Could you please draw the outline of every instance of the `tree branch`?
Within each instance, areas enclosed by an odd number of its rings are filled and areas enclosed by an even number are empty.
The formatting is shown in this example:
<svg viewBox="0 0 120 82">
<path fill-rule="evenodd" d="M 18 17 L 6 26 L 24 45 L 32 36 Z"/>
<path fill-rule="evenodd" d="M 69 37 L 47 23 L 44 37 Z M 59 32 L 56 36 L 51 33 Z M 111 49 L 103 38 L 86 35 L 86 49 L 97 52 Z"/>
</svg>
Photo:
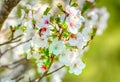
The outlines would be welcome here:
<svg viewBox="0 0 120 82">
<path fill-rule="evenodd" d="M 2 27 L 2 26 L 4 22 L 7 18 L 9 14 L 12 10 L 21 0 L 4 0 L 2 5 L 0 9 L 0 31 Z"/>
<path fill-rule="evenodd" d="M 32 39 L 28 39 L 30 40 L 26 40 L 25 42 L 22 42 L 12 47 L 7 49 L 2 53 L 0 54 L 0 58 L 6 53 L 11 50 L 21 45 L 30 41 Z"/>
<path fill-rule="evenodd" d="M 65 65 L 62 66 L 55 70 L 51 72 L 46 74 L 46 76 L 50 75 L 56 72 L 65 67 Z"/>
<path fill-rule="evenodd" d="M 9 66 L 19 63 L 24 62 L 22 61 L 26 60 L 26 58 L 21 58 L 23 59 L 18 60 L 6 65 L 1 65 L 0 68 L 2 67 L 3 68 L 9 68 Z"/>
<path fill-rule="evenodd" d="M 52 65 L 54 60 L 54 55 L 51 60 L 50 64 L 48 68 L 41 77 L 38 78 L 36 82 L 40 82 L 46 75 L 50 69 Z"/>
<path fill-rule="evenodd" d="M 22 40 L 17 38 L 19 38 L 23 36 L 24 35 L 20 35 L 10 40 L 0 44 L 0 46 L 2 46 L 8 44 L 14 43 L 19 41 Z M 16 40 L 17 39 L 19 40 Z M 17 41 L 14 41 L 15 40 Z"/>
</svg>

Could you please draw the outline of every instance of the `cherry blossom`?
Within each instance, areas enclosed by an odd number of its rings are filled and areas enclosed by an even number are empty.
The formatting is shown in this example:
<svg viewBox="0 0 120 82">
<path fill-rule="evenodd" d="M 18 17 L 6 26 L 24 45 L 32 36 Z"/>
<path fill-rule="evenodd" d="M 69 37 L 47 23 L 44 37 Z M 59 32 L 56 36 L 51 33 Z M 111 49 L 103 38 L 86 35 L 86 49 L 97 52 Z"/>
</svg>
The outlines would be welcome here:
<svg viewBox="0 0 120 82">
<path fill-rule="evenodd" d="M 1 79 L 1 82 L 15 82 L 15 80 L 11 80 L 11 78 L 9 77 L 5 77 Z"/>
<path fill-rule="evenodd" d="M 77 75 L 81 74 L 83 69 L 84 69 L 85 65 L 80 59 L 75 61 L 74 62 L 70 67 L 69 73 L 70 72 L 71 73 L 75 73 L 73 74 Z"/>
<path fill-rule="evenodd" d="M 43 48 L 48 48 L 48 41 L 45 37 L 41 38 L 38 34 L 37 32 L 34 37 L 33 36 L 31 43 L 35 46 L 33 47 L 37 47 L 40 48 L 38 47 Z"/>
<path fill-rule="evenodd" d="M 39 28 L 46 27 L 50 25 L 50 14 L 49 14 L 45 16 L 43 16 L 43 17 L 37 24 L 38 29 Z"/>
<path fill-rule="evenodd" d="M 54 40 L 50 45 L 50 49 L 49 47 L 50 51 L 53 51 L 51 52 L 55 55 L 59 55 L 64 49 L 64 43 L 63 45 L 62 41 L 60 41 Z"/>
<path fill-rule="evenodd" d="M 85 37 L 82 33 L 79 32 L 76 36 L 77 37 L 70 38 L 68 41 L 68 43 L 72 46 L 77 46 L 77 48 L 82 49 L 84 45 L 86 45 L 88 40 L 90 39 L 86 38 Z"/>
</svg>

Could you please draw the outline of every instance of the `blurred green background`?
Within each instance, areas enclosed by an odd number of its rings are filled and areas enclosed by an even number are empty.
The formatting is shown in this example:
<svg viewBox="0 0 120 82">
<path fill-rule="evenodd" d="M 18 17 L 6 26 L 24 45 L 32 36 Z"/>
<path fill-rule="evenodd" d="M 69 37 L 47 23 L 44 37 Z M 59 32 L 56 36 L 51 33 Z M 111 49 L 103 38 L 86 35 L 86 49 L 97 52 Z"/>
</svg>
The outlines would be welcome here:
<svg viewBox="0 0 120 82">
<path fill-rule="evenodd" d="M 96 36 L 92 42 L 91 41 L 89 49 L 85 54 L 83 60 L 85 61 L 86 65 L 86 67 L 83 72 L 80 76 L 76 76 L 71 74 L 67 74 L 63 82 L 120 82 L 120 0 L 97 0 L 97 6 L 100 7 L 105 6 L 109 12 L 110 13 L 110 17 L 108 22 L 108 26 L 107 28 L 101 36 Z"/>
</svg>

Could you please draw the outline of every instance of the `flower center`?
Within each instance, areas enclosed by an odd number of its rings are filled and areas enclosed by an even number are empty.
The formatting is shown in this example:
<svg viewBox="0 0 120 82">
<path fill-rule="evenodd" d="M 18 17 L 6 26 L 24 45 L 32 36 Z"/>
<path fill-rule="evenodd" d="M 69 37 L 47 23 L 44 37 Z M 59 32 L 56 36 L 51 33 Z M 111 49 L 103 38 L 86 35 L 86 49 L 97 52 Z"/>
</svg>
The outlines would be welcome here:
<svg viewBox="0 0 120 82">
<path fill-rule="evenodd" d="M 71 21 L 69 25 L 71 26 L 69 27 L 74 27 L 75 24 L 72 22 Z"/>
<path fill-rule="evenodd" d="M 74 68 L 77 68 L 79 66 L 76 64 L 74 64 Z"/>
<path fill-rule="evenodd" d="M 49 21 L 47 20 L 45 20 L 45 24 L 49 24 Z"/>
<path fill-rule="evenodd" d="M 58 45 L 56 45 L 55 48 L 56 51 L 58 49 Z"/>
<path fill-rule="evenodd" d="M 47 30 L 46 26 L 45 28 L 44 26 L 42 29 L 42 32 L 46 32 Z"/>
<path fill-rule="evenodd" d="M 42 66 L 42 70 L 45 71 L 46 71 L 47 67 L 46 66 Z"/>
<path fill-rule="evenodd" d="M 77 36 L 75 34 L 71 34 L 70 36 L 71 38 L 75 38 Z"/>
</svg>

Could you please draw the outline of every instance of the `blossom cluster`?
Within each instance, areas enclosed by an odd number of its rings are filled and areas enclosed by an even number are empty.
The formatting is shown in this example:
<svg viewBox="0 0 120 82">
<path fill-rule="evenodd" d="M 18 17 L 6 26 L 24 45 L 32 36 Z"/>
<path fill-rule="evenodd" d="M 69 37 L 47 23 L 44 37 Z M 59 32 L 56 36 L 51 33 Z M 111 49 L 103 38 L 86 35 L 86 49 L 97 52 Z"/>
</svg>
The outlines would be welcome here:
<svg viewBox="0 0 120 82">
<path fill-rule="evenodd" d="M 53 17 L 50 13 L 43 15 L 42 19 L 36 22 L 35 26 L 32 25 L 31 28 L 26 28 L 26 30 L 24 32 L 25 37 L 27 37 L 27 39 L 31 38 L 31 42 L 30 40 L 24 47 L 24 49 L 27 55 L 27 59 L 34 58 L 36 61 L 38 68 L 38 72 L 40 72 L 41 73 L 46 71 L 50 62 L 53 58 L 56 60 L 53 60 L 61 63 L 69 67 L 70 74 L 71 73 L 75 73 L 73 74 L 79 75 L 85 66 L 81 59 L 84 49 L 83 49 L 84 47 L 90 39 L 90 33 L 92 30 L 85 34 L 84 31 L 80 30 L 85 22 L 85 18 L 82 16 L 80 11 L 74 7 L 67 5 L 65 10 L 60 10 L 64 13 L 55 16 L 53 19 Z M 33 23 L 32 20 L 31 23 Z M 62 5 L 57 5 L 60 6 Z M 85 29 L 84 27 L 83 30 Z"/>
<path fill-rule="evenodd" d="M 63 65 L 66 67 L 68 67 L 69 73 L 74 73 L 72 74 L 78 75 L 82 73 L 82 71 L 85 67 L 85 65 L 82 59 L 82 57 L 88 46 L 90 41 L 93 40 L 94 36 L 97 34 L 101 34 L 104 29 L 105 29 L 107 20 L 109 16 L 108 12 L 107 12 L 105 7 L 100 9 L 95 7 L 93 2 L 95 1 L 91 0 L 83 3 L 83 5 L 80 9 L 79 4 L 75 3 L 68 4 L 63 7 L 64 6 L 60 3 L 56 5 L 59 10 L 59 14 L 54 14 L 54 16 L 51 12 L 52 9 L 49 7 L 44 11 L 43 15 L 40 19 L 36 17 L 36 13 L 39 9 L 39 6 L 26 6 L 27 12 L 23 9 L 21 9 L 21 13 L 22 13 L 20 20 L 21 20 L 21 24 L 18 27 L 18 28 L 11 26 L 11 31 L 14 32 L 14 37 L 13 35 L 14 38 L 19 31 L 23 36 L 22 41 L 30 40 L 25 44 L 24 43 L 23 49 L 25 53 L 26 58 L 29 60 L 33 60 L 37 68 L 38 73 L 43 74 L 47 71 L 49 71 L 47 72 L 53 71 Z M 59 76 L 61 72 L 57 71 L 59 72 L 55 75 L 53 74 L 53 82 L 57 82 L 58 81 L 54 81 L 56 77 L 57 78 L 62 78 L 62 76 L 59 77 Z M 62 72 L 66 72 L 64 68 Z"/>
</svg>

